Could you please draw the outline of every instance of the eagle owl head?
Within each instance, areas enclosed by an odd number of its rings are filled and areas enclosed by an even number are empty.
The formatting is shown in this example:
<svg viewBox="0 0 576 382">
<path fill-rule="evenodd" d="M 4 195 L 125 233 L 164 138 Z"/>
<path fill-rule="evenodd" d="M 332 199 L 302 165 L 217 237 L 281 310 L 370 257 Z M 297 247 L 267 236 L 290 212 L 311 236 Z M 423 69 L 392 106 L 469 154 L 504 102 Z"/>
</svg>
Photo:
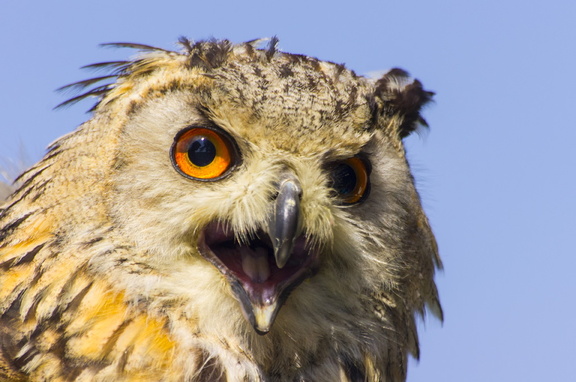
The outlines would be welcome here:
<svg viewBox="0 0 576 382">
<path fill-rule="evenodd" d="M 94 378 L 126 375 L 136 369 L 152 379 L 173 380 L 405 380 L 407 354 L 419 355 L 413 314 L 423 312 L 426 305 L 441 316 L 433 274 L 439 262 L 435 240 L 423 211 L 404 152 L 402 140 L 424 122 L 419 111 L 433 96 L 401 69 L 393 69 L 377 80 L 366 79 L 339 65 L 309 57 L 278 52 L 275 39 L 260 50 L 255 42 L 234 45 L 227 41 L 182 41 L 183 51 L 175 52 L 134 44 L 116 44 L 140 49 L 144 52 L 132 61 L 94 64 L 95 68 L 112 68 L 112 75 L 70 85 L 83 88 L 112 77 L 115 81 L 90 89 L 70 102 L 98 95 L 93 118 L 51 146 L 45 158 L 20 178 L 22 186 L 5 205 L 1 216 L 2 232 L 0 262 L 10 265 L 1 277 L 2 324 L 17 325 L 4 352 L 19 360 L 22 342 L 40 359 L 26 367 L 31 374 L 52 356 L 58 358 L 58 370 L 74 370 L 79 377 L 89 366 Z M 49 329 L 51 324 L 63 350 L 41 344 L 41 335 Z M 27 240 L 42 246 L 35 253 L 15 255 L 15 246 Z M 125 340 L 129 328 L 143 316 L 146 322 L 139 330 L 148 335 Z M 96 361 L 79 349 L 92 341 L 98 355 Z M 20 277 L 20 282 L 6 286 L 7 277 Z M 57 278 L 52 268 L 66 269 Z M 5 361 L 16 372 L 18 362 Z M 30 270 L 13 275 L 18 266 Z"/>
</svg>

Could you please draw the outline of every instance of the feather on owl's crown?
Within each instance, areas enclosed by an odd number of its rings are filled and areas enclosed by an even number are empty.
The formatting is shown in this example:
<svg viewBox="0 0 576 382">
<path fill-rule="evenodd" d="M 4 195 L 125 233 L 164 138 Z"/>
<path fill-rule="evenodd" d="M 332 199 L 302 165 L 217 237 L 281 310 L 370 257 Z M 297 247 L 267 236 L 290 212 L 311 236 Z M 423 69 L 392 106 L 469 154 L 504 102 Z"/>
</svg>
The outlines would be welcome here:
<svg viewBox="0 0 576 382">
<path fill-rule="evenodd" d="M 132 88 L 131 81 L 137 78 L 144 77 L 167 66 L 182 65 L 187 68 L 199 70 L 203 76 L 210 77 L 212 71 L 227 64 L 232 57 L 265 64 L 270 63 L 277 57 L 292 63 L 305 63 L 314 69 L 328 75 L 332 81 L 338 81 L 342 73 L 347 72 L 354 78 L 361 78 L 343 65 L 303 55 L 278 51 L 278 38 L 252 40 L 236 45 L 227 40 L 209 40 L 194 42 L 182 36 L 178 42 L 183 49 L 179 52 L 143 44 L 131 43 L 107 43 L 100 46 L 137 49 L 142 53 L 133 60 L 101 62 L 84 66 L 82 69 L 107 70 L 109 74 L 80 81 L 61 87 L 58 91 L 76 91 L 81 93 L 61 103 L 56 108 L 69 106 L 88 98 L 97 97 L 97 101 L 88 111 L 95 111 L 99 106 L 108 103 Z M 411 78 L 407 72 L 395 67 L 374 82 L 374 93 L 366 97 L 374 119 L 384 117 L 393 123 L 400 139 L 404 138 L 420 126 L 428 127 L 427 123 L 420 113 L 422 107 L 432 100 L 434 93 L 423 89 L 421 82 Z M 100 84 L 108 79 L 113 81 Z"/>
</svg>

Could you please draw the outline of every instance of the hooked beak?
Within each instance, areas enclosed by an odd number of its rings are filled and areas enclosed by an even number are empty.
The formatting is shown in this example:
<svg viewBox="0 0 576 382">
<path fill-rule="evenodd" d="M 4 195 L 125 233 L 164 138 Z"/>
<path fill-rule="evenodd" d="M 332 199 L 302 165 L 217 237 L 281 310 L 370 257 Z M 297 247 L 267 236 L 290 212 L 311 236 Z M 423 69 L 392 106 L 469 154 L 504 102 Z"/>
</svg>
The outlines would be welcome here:
<svg viewBox="0 0 576 382">
<path fill-rule="evenodd" d="M 274 251 L 274 255 L 278 268 L 283 268 L 291 256 L 296 238 L 299 236 L 301 228 L 300 213 L 300 201 L 302 194 L 302 190 L 298 180 L 291 172 L 286 172 L 282 178 L 278 188 L 278 192 L 269 221 L 268 233 L 272 241 Z"/>
<path fill-rule="evenodd" d="M 275 262 L 278 269 L 281 269 L 285 267 L 293 252 L 296 240 L 300 235 L 301 228 L 300 209 L 300 201 L 302 194 L 302 190 L 299 182 L 295 175 L 291 172 L 285 172 L 282 177 L 279 183 L 277 195 L 274 201 L 274 206 L 268 218 L 268 235 L 271 240 L 273 248 Z M 275 301 L 251 301 L 251 320 L 256 331 L 261 334 L 265 334 L 269 331 L 282 304 L 287 296 L 280 294 Z"/>
<path fill-rule="evenodd" d="M 207 226 L 200 237 L 198 245 L 199 252 L 208 260 L 216 266 L 229 281 L 233 292 L 240 303 L 245 317 L 259 334 L 266 334 L 270 329 L 280 309 L 293 289 L 297 287 L 301 282 L 315 273 L 318 263 L 318 250 L 309 247 L 309 238 L 302 233 L 300 202 L 302 190 L 298 180 L 292 172 L 285 172 L 278 183 L 277 195 L 270 210 L 266 228 L 259 230 L 246 242 L 239 242 L 232 231 L 227 226 L 216 221 Z"/>
</svg>

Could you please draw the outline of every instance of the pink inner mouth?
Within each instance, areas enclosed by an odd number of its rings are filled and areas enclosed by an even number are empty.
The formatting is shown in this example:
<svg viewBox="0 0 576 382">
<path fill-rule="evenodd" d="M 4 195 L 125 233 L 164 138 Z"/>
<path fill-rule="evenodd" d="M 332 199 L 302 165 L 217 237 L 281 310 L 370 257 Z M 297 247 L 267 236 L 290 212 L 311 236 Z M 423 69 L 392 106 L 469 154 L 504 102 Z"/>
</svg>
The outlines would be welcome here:
<svg viewBox="0 0 576 382">
<path fill-rule="evenodd" d="M 264 231 L 258 231 L 255 235 L 245 242 L 239 242 L 234 238 L 234 233 L 221 224 L 217 223 L 211 223 L 205 229 L 199 240 L 199 248 L 202 255 L 210 261 L 226 276 L 240 283 L 252 302 L 263 304 L 269 304 L 275 301 L 286 290 L 290 290 L 306 278 L 312 275 L 318 258 L 317 251 L 308 249 L 306 235 L 299 236 L 295 241 L 293 251 L 286 265 L 280 269 L 276 264 L 271 240 Z"/>
</svg>

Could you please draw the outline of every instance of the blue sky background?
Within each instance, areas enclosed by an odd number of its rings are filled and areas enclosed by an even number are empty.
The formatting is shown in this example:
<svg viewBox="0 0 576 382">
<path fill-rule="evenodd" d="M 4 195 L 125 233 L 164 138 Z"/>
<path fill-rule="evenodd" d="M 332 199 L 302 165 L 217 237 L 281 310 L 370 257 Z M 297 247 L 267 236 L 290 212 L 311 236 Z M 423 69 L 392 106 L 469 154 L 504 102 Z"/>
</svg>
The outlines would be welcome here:
<svg viewBox="0 0 576 382">
<path fill-rule="evenodd" d="M 90 63 L 126 58 L 132 51 L 97 48 L 98 43 L 119 41 L 140 42 L 171 49 L 180 34 L 197 40 L 214 36 L 238 42 L 277 34 L 282 50 L 346 64 L 359 74 L 403 67 L 437 93 L 436 103 L 424 111 L 431 131 L 407 139 L 409 155 L 426 210 L 438 239 L 446 270 L 436 276 L 446 317 L 443 325 L 430 318 L 421 325 L 421 362 L 410 360 L 408 381 L 574 381 L 576 377 L 576 276 L 575 230 L 576 202 L 576 125 L 574 115 L 576 107 L 576 2 L 572 0 L 531 1 L 509 0 L 464 1 L 460 0 L 298 1 L 150 1 L 99 0 L 95 1 L 0 1 L 0 155 L 6 162 L 20 158 L 20 147 L 24 146 L 30 161 L 39 159 L 48 143 L 76 127 L 90 116 L 85 114 L 91 103 L 83 103 L 64 110 L 52 111 L 53 107 L 67 98 L 53 89 L 93 75 L 77 68 Z"/>
</svg>

